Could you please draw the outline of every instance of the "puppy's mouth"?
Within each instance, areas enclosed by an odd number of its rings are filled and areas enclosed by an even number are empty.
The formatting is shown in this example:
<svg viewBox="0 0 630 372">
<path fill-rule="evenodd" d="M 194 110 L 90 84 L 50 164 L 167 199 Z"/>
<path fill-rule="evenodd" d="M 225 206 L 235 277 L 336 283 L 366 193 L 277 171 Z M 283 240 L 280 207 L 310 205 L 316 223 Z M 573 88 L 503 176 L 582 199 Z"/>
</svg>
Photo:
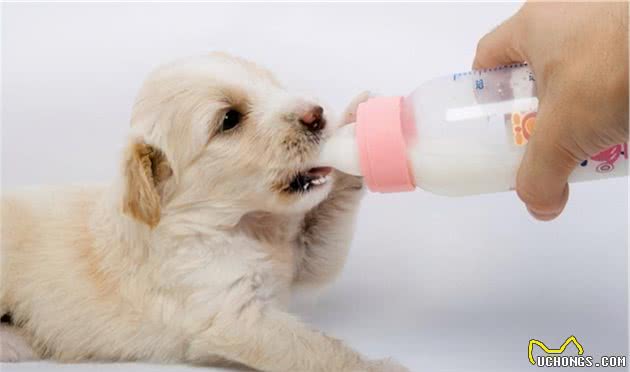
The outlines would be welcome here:
<svg viewBox="0 0 630 372">
<path fill-rule="evenodd" d="M 330 175 L 332 171 L 332 167 L 314 167 L 316 168 L 311 168 L 305 171 L 300 172 L 291 179 L 284 191 L 291 193 L 306 193 L 314 190 L 326 184 L 330 179 Z"/>
</svg>

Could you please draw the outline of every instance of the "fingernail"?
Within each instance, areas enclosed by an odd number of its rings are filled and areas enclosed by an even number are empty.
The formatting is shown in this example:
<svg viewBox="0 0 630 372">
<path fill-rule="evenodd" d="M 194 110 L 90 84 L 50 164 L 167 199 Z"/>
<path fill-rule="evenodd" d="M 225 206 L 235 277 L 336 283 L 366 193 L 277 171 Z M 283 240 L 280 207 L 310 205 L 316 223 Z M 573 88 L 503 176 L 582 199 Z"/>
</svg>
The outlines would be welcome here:
<svg viewBox="0 0 630 372">
<path fill-rule="evenodd" d="M 530 214 L 531 215 L 538 220 L 544 221 L 548 221 L 552 220 L 556 218 L 560 215 L 560 212 L 547 212 L 537 211 L 528 206 L 527 205 L 527 209 Z"/>
</svg>

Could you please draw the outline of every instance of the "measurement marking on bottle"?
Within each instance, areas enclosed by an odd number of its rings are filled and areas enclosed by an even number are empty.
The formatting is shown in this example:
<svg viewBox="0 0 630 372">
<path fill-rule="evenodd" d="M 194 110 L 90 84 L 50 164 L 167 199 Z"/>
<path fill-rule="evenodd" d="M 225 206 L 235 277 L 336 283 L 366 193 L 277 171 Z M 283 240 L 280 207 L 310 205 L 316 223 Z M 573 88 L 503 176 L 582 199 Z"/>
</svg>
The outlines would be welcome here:
<svg viewBox="0 0 630 372">
<path fill-rule="evenodd" d="M 454 73 L 452 76 L 454 82 L 459 78 L 463 76 L 468 76 L 474 74 L 482 75 L 483 74 L 489 72 L 507 69 L 512 69 L 527 66 L 527 63 L 518 63 L 514 64 L 508 65 L 493 67 L 495 68 L 488 68 L 476 70 Z M 530 81 L 535 81 L 533 74 L 530 71 L 529 78 Z"/>
<path fill-rule="evenodd" d="M 474 71 L 470 71 L 466 72 L 462 72 L 453 74 L 453 81 L 455 81 L 459 78 L 463 76 L 468 76 L 474 73 Z"/>
</svg>

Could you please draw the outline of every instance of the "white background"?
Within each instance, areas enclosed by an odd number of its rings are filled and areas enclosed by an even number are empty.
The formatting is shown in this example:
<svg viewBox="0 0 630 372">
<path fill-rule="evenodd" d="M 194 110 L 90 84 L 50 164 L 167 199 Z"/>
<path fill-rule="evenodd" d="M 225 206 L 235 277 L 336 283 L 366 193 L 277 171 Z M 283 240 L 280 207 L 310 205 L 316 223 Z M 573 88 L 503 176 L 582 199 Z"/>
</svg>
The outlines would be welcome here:
<svg viewBox="0 0 630 372">
<path fill-rule="evenodd" d="M 144 76 L 158 64 L 183 56 L 221 49 L 253 60 L 272 69 L 288 86 L 316 95 L 339 111 L 357 93 L 365 89 L 385 94 L 406 94 L 427 78 L 469 69 L 477 39 L 519 8 L 519 4 L 82 4 L 4 4 L 2 23 L 3 100 L 2 125 L 2 187 L 16 187 L 28 184 L 101 182 L 111 179 L 118 164 L 118 156 L 128 125 L 131 104 Z M 534 221 L 512 193 L 456 199 L 438 197 L 422 192 L 393 195 L 370 194 L 363 204 L 349 262 L 341 278 L 316 302 L 295 309 L 309 324 L 342 338 L 362 352 L 374 357 L 392 356 L 415 371 L 512 371 L 532 369 L 526 357 L 529 338 L 536 338 L 556 348 L 570 335 L 577 335 L 587 354 L 628 354 L 627 307 L 628 187 L 627 178 L 574 185 L 566 212 L 556 221 L 547 224 Z M 35 370 L 42 364 L 2 365 L 3 371 Z M 87 369 L 87 365 L 56 367 L 79 370 Z M 98 369 L 131 368 L 109 365 Z"/>
</svg>

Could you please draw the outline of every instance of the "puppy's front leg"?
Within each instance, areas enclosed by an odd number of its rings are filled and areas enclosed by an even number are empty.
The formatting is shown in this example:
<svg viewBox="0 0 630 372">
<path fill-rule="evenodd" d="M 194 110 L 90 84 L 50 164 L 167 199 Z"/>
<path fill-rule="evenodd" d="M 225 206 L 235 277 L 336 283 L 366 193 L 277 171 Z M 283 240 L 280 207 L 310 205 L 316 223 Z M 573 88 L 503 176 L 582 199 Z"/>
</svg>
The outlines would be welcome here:
<svg viewBox="0 0 630 372">
<path fill-rule="evenodd" d="M 391 360 L 369 361 L 364 359 L 357 353 L 339 341 L 324 334 L 310 329 L 290 315 L 257 301 L 246 303 L 239 311 L 220 314 L 214 318 L 211 327 L 197 336 L 191 343 L 187 355 L 188 361 L 198 363 L 216 356 L 254 368 L 261 371 L 276 372 L 331 372 L 400 372 L 408 371 Z"/>
<path fill-rule="evenodd" d="M 335 171 L 333 189 L 327 199 L 311 211 L 305 216 L 297 242 L 296 269 L 295 283 L 299 285 L 321 285 L 331 281 L 337 276 L 343 267 L 348 253 L 353 232 L 356 215 L 363 192 L 363 186 L 360 178 L 348 175 Z"/>
<path fill-rule="evenodd" d="M 355 219 L 360 200 L 363 194 L 363 186 L 361 178 L 335 171 L 333 189 L 326 200 L 316 207 L 305 216 L 297 244 L 297 267 L 296 284 L 324 284 L 334 279 L 343 267 L 347 256 L 354 227 Z M 365 92 L 356 97 L 348 107 L 343 117 L 344 124 L 356 121 L 356 107 L 368 98 L 369 93 Z"/>
</svg>

